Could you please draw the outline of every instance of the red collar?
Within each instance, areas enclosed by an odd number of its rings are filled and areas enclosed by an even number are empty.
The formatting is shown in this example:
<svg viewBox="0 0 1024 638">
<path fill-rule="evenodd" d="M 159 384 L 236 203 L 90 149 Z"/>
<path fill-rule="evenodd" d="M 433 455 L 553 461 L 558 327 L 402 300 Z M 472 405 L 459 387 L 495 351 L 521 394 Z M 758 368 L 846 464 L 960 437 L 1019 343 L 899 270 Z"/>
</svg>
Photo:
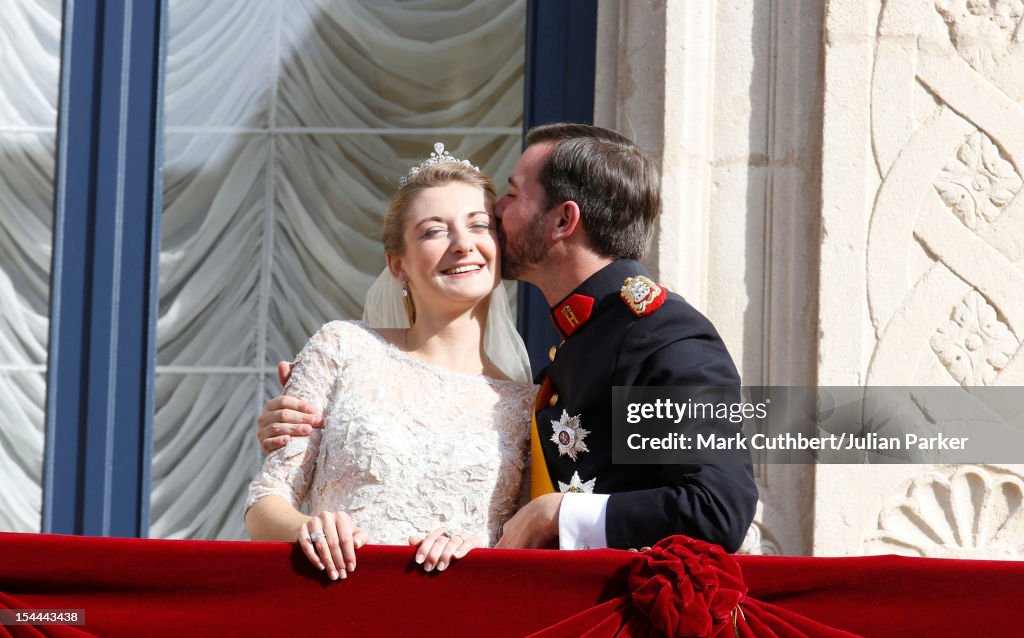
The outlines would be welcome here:
<svg viewBox="0 0 1024 638">
<path fill-rule="evenodd" d="M 574 333 L 577 329 L 588 321 L 591 315 L 595 301 L 593 297 L 577 294 L 572 294 L 551 310 L 552 321 L 562 337 L 566 339 Z"/>
</svg>

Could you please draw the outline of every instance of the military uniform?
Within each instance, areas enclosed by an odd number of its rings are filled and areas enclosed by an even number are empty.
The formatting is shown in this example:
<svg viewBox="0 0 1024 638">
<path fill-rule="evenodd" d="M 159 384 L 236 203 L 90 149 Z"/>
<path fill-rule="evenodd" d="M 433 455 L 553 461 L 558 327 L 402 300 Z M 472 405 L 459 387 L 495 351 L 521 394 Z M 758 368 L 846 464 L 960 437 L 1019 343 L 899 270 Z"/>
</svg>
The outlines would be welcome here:
<svg viewBox="0 0 1024 638">
<path fill-rule="evenodd" d="M 714 543 L 734 552 L 739 547 L 753 517 L 758 495 L 750 465 L 612 465 L 612 386 L 739 386 L 739 376 L 722 340 L 710 322 L 683 299 L 653 283 L 639 261 L 617 260 L 593 275 L 551 310 L 552 318 L 564 341 L 552 352 L 552 361 L 536 378 L 543 385 L 538 397 L 532 440 L 535 468 L 541 454 L 548 474 L 533 473 L 534 496 L 545 491 L 545 482 L 555 491 L 609 494 L 604 517 L 606 545 L 617 548 L 642 548 L 672 534 L 683 534 Z"/>
</svg>

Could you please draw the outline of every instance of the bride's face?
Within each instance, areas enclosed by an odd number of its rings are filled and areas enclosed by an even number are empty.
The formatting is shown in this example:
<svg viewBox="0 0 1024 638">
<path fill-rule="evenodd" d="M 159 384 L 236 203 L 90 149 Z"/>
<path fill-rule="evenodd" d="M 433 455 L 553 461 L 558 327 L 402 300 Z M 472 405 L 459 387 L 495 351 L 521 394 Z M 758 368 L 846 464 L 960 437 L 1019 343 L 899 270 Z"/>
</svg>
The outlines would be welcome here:
<svg viewBox="0 0 1024 638">
<path fill-rule="evenodd" d="M 418 309 L 422 311 L 437 303 L 472 305 L 487 297 L 500 282 L 500 266 L 492 205 L 479 187 L 460 182 L 453 182 L 446 185 L 427 189 L 418 194 L 409 207 L 405 225 L 405 251 L 401 257 L 393 260 L 392 268 L 406 275 Z"/>
</svg>

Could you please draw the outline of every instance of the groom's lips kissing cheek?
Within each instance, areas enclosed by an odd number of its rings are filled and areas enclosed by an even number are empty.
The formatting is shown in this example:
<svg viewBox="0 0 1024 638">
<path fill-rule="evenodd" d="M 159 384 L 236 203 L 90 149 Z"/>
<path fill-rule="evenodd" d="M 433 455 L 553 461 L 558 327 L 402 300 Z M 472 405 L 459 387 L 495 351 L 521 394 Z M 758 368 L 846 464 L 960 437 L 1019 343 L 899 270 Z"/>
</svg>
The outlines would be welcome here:
<svg viewBox="0 0 1024 638">
<path fill-rule="evenodd" d="M 506 243 L 506 237 L 504 229 L 500 219 L 496 218 L 495 222 L 496 224 L 496 232 L 498 240 L 498 245 L 503 254 Z"/>
</svg>

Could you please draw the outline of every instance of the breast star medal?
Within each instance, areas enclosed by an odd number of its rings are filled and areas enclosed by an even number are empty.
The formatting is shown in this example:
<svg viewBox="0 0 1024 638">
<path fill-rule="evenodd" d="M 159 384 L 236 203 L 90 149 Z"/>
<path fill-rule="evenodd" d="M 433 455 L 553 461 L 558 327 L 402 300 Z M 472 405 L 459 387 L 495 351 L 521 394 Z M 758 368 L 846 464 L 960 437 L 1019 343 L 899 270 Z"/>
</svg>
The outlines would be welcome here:
<svg viewBox="0 0 1024 638">
<path fill-rule="evenodd" d="M 620 296 L 634 314 L 638 317 L 642 317 L 653 312 L 663 304 L 667 295 L 665 289 L 646 277 L 639 275 L 626 278 L 620 292 Z"/>
<path fill-rule="evenodd" d="M 550 440 L 557 445 L 560 456 L 569 455 L 573 461 L 577 461 L 577 454 L 590 451 L 583 441 L 590 432 L 581 426 L 581 419 L 579 415 L 570 417 L 564 409 L 560 420 L 552 420 L 553 435 Z"/>
<path fill-rule="evenodd" d="M 569 484 L 559 481 L 558 482 L 559 489 L 561 493 L 581 493 L 592 494 L 596 483 L 596 477 L 588 481 L 582 481 L 578 472 L 574 472 Z"/>
</svg>

